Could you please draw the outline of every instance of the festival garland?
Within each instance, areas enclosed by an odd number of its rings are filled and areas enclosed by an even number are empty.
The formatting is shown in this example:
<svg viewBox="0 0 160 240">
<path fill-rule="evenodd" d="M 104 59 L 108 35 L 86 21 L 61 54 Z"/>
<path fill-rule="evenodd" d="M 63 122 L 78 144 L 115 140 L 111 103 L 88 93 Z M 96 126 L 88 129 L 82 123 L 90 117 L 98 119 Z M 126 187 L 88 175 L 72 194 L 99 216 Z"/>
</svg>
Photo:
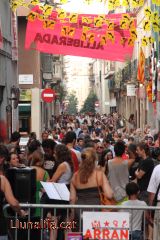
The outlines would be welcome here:
<svg viewBox="0 0 160 240">
<path fill-rule="evenodd" d="M 144 3 L 144 0 L 107 0 L 96 0 L 96 1 L 97 2 L 102 3 L 106 6 L 107 4 L 108 10 L 110 10 L 111 11 L 116 9 L 117 8 L 121 7 L 130 8 L 134 9 L 135 8 L 143 7 Z M 41 4 L 40 0 L 30 0 L 27 4 L 25 0 L 11 0 L 11 7 L 13 11 L 16 11 L 17 8 L 21 6 L 29 8 L 28 7 L 31 5 L 36 5 Z M 152 4 L 153 4 L 159 7 L 160 5 L 160 0 L 152 0 Z M 88 5 L 91 5 L 95 0 L 83 0 L 84 3 Z M 70 0 L 60 0 L 60 4 L 66 4 L 70 2 Z"/>
<path fill-rule="evenodd" d="M 43 29 L 54 29 L 55 25 L 60 22 L 62 24 L 61 31 L 61 35 L 64 36 L 74 37 L 75 31 L 76 33 L 76 28 L 67 25 L 70 24 L 77 24 L 79 20 L 79 13 L 67 13 L 64 9 L 58 8 L 55 9 L 54 7 L 48 4 L 40 4 L 40 0 L 31 0 L 27 3 L 23 0 L 11 0 L 11 7 L 14 12 L 21 6 L 30 8 L 30 9 L 36 6 L 38 10 L 34 11 L 31 10 L 27 17 L 28 21 L 33 22 L 37 19 L 43 22 Z M 92 18 L 92 16 L 82 16 L 81 18 L 82 26 L 82 31 L 81 40 L 84 41 L 88 40 L 90 43 L 94 42 L 96 30 L 101 28 L 105 25 L 106 29 L 106 33 L 100 35 L 100 41 L 102 45 L 106 45 L 108 40 L 114 43 L 115 41 L 115 34 L 114 36 L 115 24 L 112 20 L 106 19 L 105 15 L 100 14 L 96 17 Z M 121 37 L 120 44 L 125 45 L 127 41 L 129 46 L 133 46 L 138 37 L 137 30 L 135 23 L 135 19 L 128 14 L 123 14 L 121 19 L 119 23 L 119 28 L 123 30 L 130 30 L 130 36 L 128 39 Z M 152 29 L 155 33 L 159 33 L 160 29 L 160 17 L 157 11 L 152 12 L 151 8 L 147 7 L 144 11 L 145 19 L 144 19 L 142 28 L 144 32 L 151 32 Z M 135 8 L 138 7 L 143 6 L 145 0 L 122 0 L 122 6 L 127 7 L 127 4 Z M 147 46 L 151 44 L 156 40 L 151 36 L 144 36 L 141 40 L 141 44 L 143 47 Z M 116 7 L 120 7 L 120 0 L 109 0 L 108 5 Z M 64 4 L 68 2 L 68 0 L 60 0 L 61 4 Z M 91 4 L 93 0 L 84 0 L 87 4 Z M 106 1 L 101 0 L 97 0 L 98 2 L 102 2 L 106 4 Z M 156 5 L 159 4 L 160 0 L 156 0 Z M 94 28 L 94 34 L 92 31 Z M 153 0 L 153 4 L 155 1 Z"/>
</svg>

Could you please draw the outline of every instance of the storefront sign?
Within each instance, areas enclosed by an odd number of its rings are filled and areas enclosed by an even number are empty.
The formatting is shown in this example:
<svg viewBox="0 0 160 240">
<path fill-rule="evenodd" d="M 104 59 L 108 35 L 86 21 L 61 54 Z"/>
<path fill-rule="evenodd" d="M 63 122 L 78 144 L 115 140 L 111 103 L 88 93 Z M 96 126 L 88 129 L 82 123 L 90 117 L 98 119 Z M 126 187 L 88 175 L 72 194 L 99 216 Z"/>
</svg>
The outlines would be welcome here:
<svg viewBox="0 0 160 240">
<path fill-rule="evenodd" d="M 129 97 L 136 96 L 136 89 L 134 84 L 127 84 L 127 96 Z"/>
<path fill-rule="evenodd" d="M 27 102 L 32 100 L 32 92 L 29 88 L 28 90 L 24 89 L 20 91 L 20 101 L 24 102 L 28 101 Z"/>
<path fill-rule="evenodd" d="M 105 239 L 103 240 L 118 239 L 129 240 L 129 213 L 117 212 L 83 212 L 83 238 L 86 239 Z"/>
<path fill-rule="evenodd" d="M 19 77 L 19 84 L 25 84 L 30 85 L 28 84 L 33 84 L 33 75 L 31 74 L 20 74 Z"/>
</svg>

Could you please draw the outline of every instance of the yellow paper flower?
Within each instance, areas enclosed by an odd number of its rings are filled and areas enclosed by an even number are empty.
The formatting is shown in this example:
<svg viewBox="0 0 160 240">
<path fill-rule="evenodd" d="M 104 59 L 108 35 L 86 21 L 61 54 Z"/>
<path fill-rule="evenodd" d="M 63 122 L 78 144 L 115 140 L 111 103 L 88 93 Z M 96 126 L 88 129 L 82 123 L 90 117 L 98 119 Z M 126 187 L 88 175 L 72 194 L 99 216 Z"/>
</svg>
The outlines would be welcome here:
<svg viewBox="0 0 160 240">
<path fill-rule="evenodd" d="M 107 36 L 106 35 L 102 35 L 100 41 L 100 45 L 103 46 L 107 44 Z"/>
<path fill-rule="evenodd" d="M 128 8 L 130 5 L 130 0 L 122 0 L 122 6 Z"/>
<path fill-rule="evenodd" d="M 137 40 L 137 33 L 136 29 L 134 30 L 130 30 L 130 35 L 131 37 L 134 41 Z"/>
<path fill-rule="evenodd" d="M 68 36 L 73 37 L 74 37 L 76 29 L 75 28 L 71 28 L 71 26 L 68 30 Z"/>
<path fill-rule="evenodd" d="M 43 28 L 46 29 L 52 29 L 53 30 L 56 23 L 55 21 L 51 20 L 45 20 L 43 23 Z"/>
<path fill-rule="evenodd" d="M 128 45 L 130 46 L 134 46 L 134 39 L 130 38 L 128 40 Z"/>
<path fill-rule="evenodd" d="M 30 12 L 27 17 L 28 21 L 34 22 L 36 19 L 38 15 L 36 12 Z"/>
<path fill-rule="evenodd" d="M 72 13 L 74 14 L 70 14 L 69 19 L 70 22 L 73 23 L 77 23 L 78 18 L 78 14 L 76 13 Z"/>
<path fill-rule="evenodd" d="M 96 34 L 93 33 L 89 34 L 88 39 L 91 44 L 93 44 L 95 40 L 95 35 Z"/>
<path fill-rule="evenodd" d="M 160 25 L 158 21 L 153 21 L 152 23 L 152 27 L 154 32 L 159 32 L 160 30 Z"/>
<path fill-rule="evenodd" d="M 41 2 L 38 0 L 31 0 L 30 3 L 32 5 L 37 5 Z"/>
<path fill-rule="evenodd" d="M 147 46 L 148 44 L 148 38 L 144 36 L 141 41 L 142 41 L 142 46 Z"/>
<path fill-rule="evenodd" d="M 103 21 L 101 18 L 95 17 L 94 20 L 94 26 L 97 27 L 102 27 Z"/>
<path fill-rule="evenodd" d="M 143 23 L 143 30 L 146 31 L 151 31 L 151 24 L 149 20 L 144 20 Z"/>
<path fill-rule="evenodd" d="M 115 40 L 114 32 L 107 32 L 107 38 L 109 41 L 110 39 L 113 44 Z"/>
<path fill-rule="evenodd" d="M 56 16 L 60 19 L 62 19 L 66 18 L 66 14 L 65 10 L 57 8 L 57 13 L 59 14 Z"/>
<path fill-rule="evenodd" d="M 152 12 L 150 7 L 146 7 L 144 10 L 145 18 L 150 19 L 151 15 Z"/>
</svg>

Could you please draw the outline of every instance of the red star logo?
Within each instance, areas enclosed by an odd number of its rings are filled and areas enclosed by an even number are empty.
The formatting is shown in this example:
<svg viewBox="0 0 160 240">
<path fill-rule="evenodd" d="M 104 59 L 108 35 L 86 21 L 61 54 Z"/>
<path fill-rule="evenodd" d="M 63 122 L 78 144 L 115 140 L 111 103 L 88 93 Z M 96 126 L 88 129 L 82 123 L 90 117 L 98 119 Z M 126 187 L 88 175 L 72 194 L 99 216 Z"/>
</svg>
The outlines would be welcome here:
<svg viewBox="0 0 160 240">
<path fill-rule="evenodd" d="M 109 226 L 109 222 L 107 221 L 104 223 L 105 227 L 108 227 Z"/>
</svg>

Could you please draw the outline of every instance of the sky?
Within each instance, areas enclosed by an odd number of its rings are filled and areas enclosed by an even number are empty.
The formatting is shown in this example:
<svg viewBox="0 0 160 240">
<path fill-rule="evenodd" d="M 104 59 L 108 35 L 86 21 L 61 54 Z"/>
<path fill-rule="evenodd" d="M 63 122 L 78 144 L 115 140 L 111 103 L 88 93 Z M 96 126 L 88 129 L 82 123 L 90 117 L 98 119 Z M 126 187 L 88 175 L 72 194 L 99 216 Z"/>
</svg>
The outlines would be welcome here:
<svg viewBox="0 0 160 240">
<path fill-rule="evenodd" d="M 84 0 L 71 0 L 66 4 L 64 4 L 62 8 L 69 12 L 77 13 L 94 14 L 103 14 L 107 13 L 107 6 L 102 3 L 96 1 L 98 0 L 96 0 L 91 4 L 87 5 L 89 4 L 84 3 Z"/>
</svg>

